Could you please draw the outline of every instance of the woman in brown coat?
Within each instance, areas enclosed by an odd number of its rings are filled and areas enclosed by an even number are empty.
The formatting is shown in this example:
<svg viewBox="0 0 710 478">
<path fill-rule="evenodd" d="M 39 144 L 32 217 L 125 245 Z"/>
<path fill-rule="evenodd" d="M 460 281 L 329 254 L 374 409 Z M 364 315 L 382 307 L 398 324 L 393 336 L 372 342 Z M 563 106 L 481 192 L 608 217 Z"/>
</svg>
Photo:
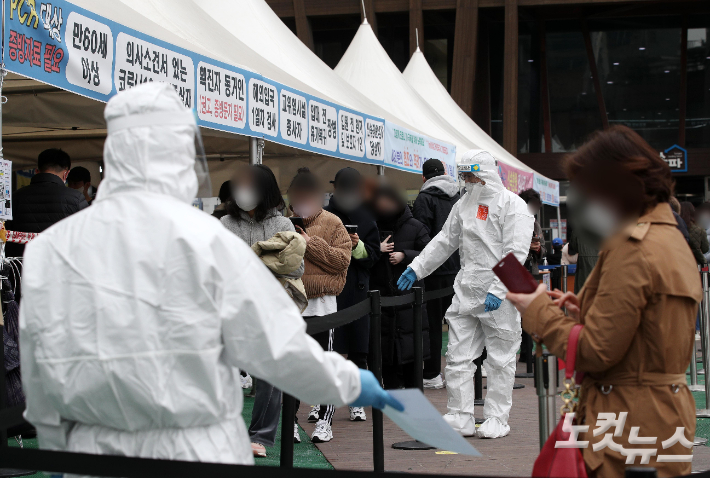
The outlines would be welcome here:
<svg viewBox="0 0 710 478">
<path fill-rule="evenodd" d="M 549 299 L 542 285 L 535 294 L 507 294 L 522 314 L 522 327 L 558 357 L 564 357 L 571 328 L 578 322 L 584 325 L 578 342 L 576 370 L 586 374 L 581 385 L 577 424 L 589 427 L 578 436 L 590 444 L 581 451 L 591 477 L 623 477 L 625 466 L 654 466 L 661 477 L 691 473 L 692 444 L 695 431 L 695 402 L 686 384 L 686 371 L 694 344 L 695 319 L 701 292 L 696 263 L 689 248 L 672 246 L 683 243 L 668 202 L 672 192 L 672 181 L 669 168 L 640 136 L 626 127 L 614 127 L 597 135 L 567 160 L 566 171 L 574 189 L 568 196 L 571 219 L 576 219 L 576 231 L 596 240 L 602 246 L 598 263 L 578 296 L 554 291 Z M 601 429 L 600 413 L 613 414 L 620 422 L 606 431 Z M 651 449 L 648 463 L 637 454 L 638 449 Z M 560 307 L 566 307 L 570 316 L 565 316 Z"/>
</svg>

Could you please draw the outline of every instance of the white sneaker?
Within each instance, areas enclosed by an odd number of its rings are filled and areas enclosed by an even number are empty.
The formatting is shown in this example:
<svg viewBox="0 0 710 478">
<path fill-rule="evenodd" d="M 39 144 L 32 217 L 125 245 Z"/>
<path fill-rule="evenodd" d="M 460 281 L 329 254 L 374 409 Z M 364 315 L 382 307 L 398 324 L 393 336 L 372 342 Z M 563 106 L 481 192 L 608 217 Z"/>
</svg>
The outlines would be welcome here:
<svg viewBox="0 0 710 478">
<path fill-rule="evenodd" d="M 294 443 L 296 444 L 300 444 L 301 442 L 301 440 L 299 432 L 299 428 L 298 424 L 294 424 Z"/>
<path fill-rule="evenodd" d="M 319 420 L 313 433 L 311 439 L 313 443 L 323 443 L 331 441 L 333 438 L 332 429 L 330 425 L 327 421 L 323 420 Z"/>
<path fill-rule="evenodd" d="M 353 421 L 366 421 L 366 414 L 363 407 L 349 407 L 350 415 L 350 420 Z"/>
<path fill-rule="evenodd" d="M 318 404 L 319 405 L 314 405 L 312 406 L 307 419 L 309 423 L 315 423 L 319 421 L 319 415 L 320 405 Z"/>
<path fill-rule="evenodd" d="M 242 389 L 251 389 L 253 384 L 252 378 L 248 373 L 245 377 L 240 375 L 241 381 L 241 385 Z"/>
<path fill-rule="evenodd" d="M 481 366 L 481 373 L 482 377 L 487 377 L 487 372 L 483 364 Z"/>
<path fill-rule="evenodd" d="M 424 389 L 440 389 L 445 388 L 445 381 L 440 373 L 438 376 L 432 379 L 424 379 L 423 384 Z"/>
</svg>

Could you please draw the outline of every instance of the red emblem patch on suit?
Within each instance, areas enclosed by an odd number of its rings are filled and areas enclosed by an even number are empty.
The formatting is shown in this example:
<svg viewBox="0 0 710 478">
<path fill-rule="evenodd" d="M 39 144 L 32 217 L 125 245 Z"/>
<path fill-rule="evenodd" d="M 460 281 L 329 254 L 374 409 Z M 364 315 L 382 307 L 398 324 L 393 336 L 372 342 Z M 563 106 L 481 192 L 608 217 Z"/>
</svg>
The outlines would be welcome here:
<svg viewBox="0 0 710 478">
<path fill-rule="evenodd" d="M 489 210 L 488 206 L 484 205 L 479 205 L 477 214 L 476 218 L 480 220 L 487 220 L 488 216 Z"/>
</svg>

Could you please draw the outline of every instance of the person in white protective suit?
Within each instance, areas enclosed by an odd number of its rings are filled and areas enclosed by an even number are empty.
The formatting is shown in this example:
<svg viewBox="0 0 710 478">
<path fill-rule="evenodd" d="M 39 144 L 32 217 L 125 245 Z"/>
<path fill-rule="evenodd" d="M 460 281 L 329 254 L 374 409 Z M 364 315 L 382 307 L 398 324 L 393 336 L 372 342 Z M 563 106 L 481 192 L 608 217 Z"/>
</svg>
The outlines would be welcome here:
<svg viewBox="0 0 710 478">
<path fill-rule="evenodd" d="M 185 109 L 172 86 L 164 83 L 148 83 L 112 97 L 105 109 L 108 132 L 104 150 L 105 175 L 93 207 L 54 225 L 27 246 L 23 274 L 23 301 L 20 319 L 23 381 L 27 397 L 26 419 L 36 426 L 41 449 L 236 464 L 253 464 L 250 440 L 241 416 L 243 400 L 239 366 L 288 393 L 310 403 L 383 407 L 386 403 L 401 409 L 401 405 L 379 387 L 375 378 L 335 353 L 326 353 L 305 331 L 305 324 L 292 300 L 250 248 L 216 219 L 190 205 L 198 190 L 195 141 L 198 131 L 192 111 Z"/>
<path fill-rule="evenodd" d="M 503 186 L 496 161 L 487 151 L 471 150 L 466 153 L 458 166 L 459 174 L 465 181 L 466 194 L 455 204 L 441 232 L 432 240 L 400 278 L 398 285 L 403 289 L 409 288 L 414 280 L 421 280 L 433 272 L 457 249 L 461 253 L 461 268 L 454 283 L 455 297 L 445 316 L 449 329 L 449 342 L 446 357 L 446 374 L 449 412 L 443 417 L 453 428 L 465 436 L 477 435 L 482 438 L 494 438 L 506 436 L 510 430 L 508 421 L 512 400 L 517 351 L 521 341 L 521 325 L 520 316 L 513 305 L 505 299 L 507 290 L 492 271 L 494 265 L 511 252 L 522 263 L 527 256 L 533 231 L 534 219 L 523 200 Z M 474 362 L 486 347 L 487 392 L 484 408 L 484 423 L 476 430 L 474 416 Z"/>
</svg>

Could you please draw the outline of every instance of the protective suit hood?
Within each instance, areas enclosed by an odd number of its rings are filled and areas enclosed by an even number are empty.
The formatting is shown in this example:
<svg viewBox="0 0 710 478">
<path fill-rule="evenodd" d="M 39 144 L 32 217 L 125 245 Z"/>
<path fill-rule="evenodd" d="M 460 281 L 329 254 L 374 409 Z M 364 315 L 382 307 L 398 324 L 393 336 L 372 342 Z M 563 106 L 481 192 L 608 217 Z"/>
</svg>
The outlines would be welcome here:
<svg viewBox="0 0 710 478">
<path fill-rule="evenodd" d="M 500 177 L 497 161 L 490 153 L 484 150 L 473 149 L 466 152 L 463 156 L 458 166 L 458 172 L 471 172 L 487 183 L 483 187 L 483 191 L 499 191 L 505 188 Z"/>
<path fill-rule="evenodd" d="M 198 180 L 195 171 L 195 137 L 196 125 L 191 110 L 184 107 L 179 97 L 171 85 L 157 82 L 145 84 L 114 96 L 108 103 L 104 114 L 108 129 L 108 135 L 104 148 L 105 176 L 97 195 L 97 201 L 119 193 L 134 191 L 142 191 L 171 196 L 189 204 L 197 196 Z"/>
<path fill-rule="evenodd" d="M 446 175 L 440 175 L 429 179 L 422 185 L 421 191 L 426 191 L 439 190 L 445 195 L 450 198 L 459 194 L 459 186 L 456 180 L 450 176 Z"/>
</svg>

